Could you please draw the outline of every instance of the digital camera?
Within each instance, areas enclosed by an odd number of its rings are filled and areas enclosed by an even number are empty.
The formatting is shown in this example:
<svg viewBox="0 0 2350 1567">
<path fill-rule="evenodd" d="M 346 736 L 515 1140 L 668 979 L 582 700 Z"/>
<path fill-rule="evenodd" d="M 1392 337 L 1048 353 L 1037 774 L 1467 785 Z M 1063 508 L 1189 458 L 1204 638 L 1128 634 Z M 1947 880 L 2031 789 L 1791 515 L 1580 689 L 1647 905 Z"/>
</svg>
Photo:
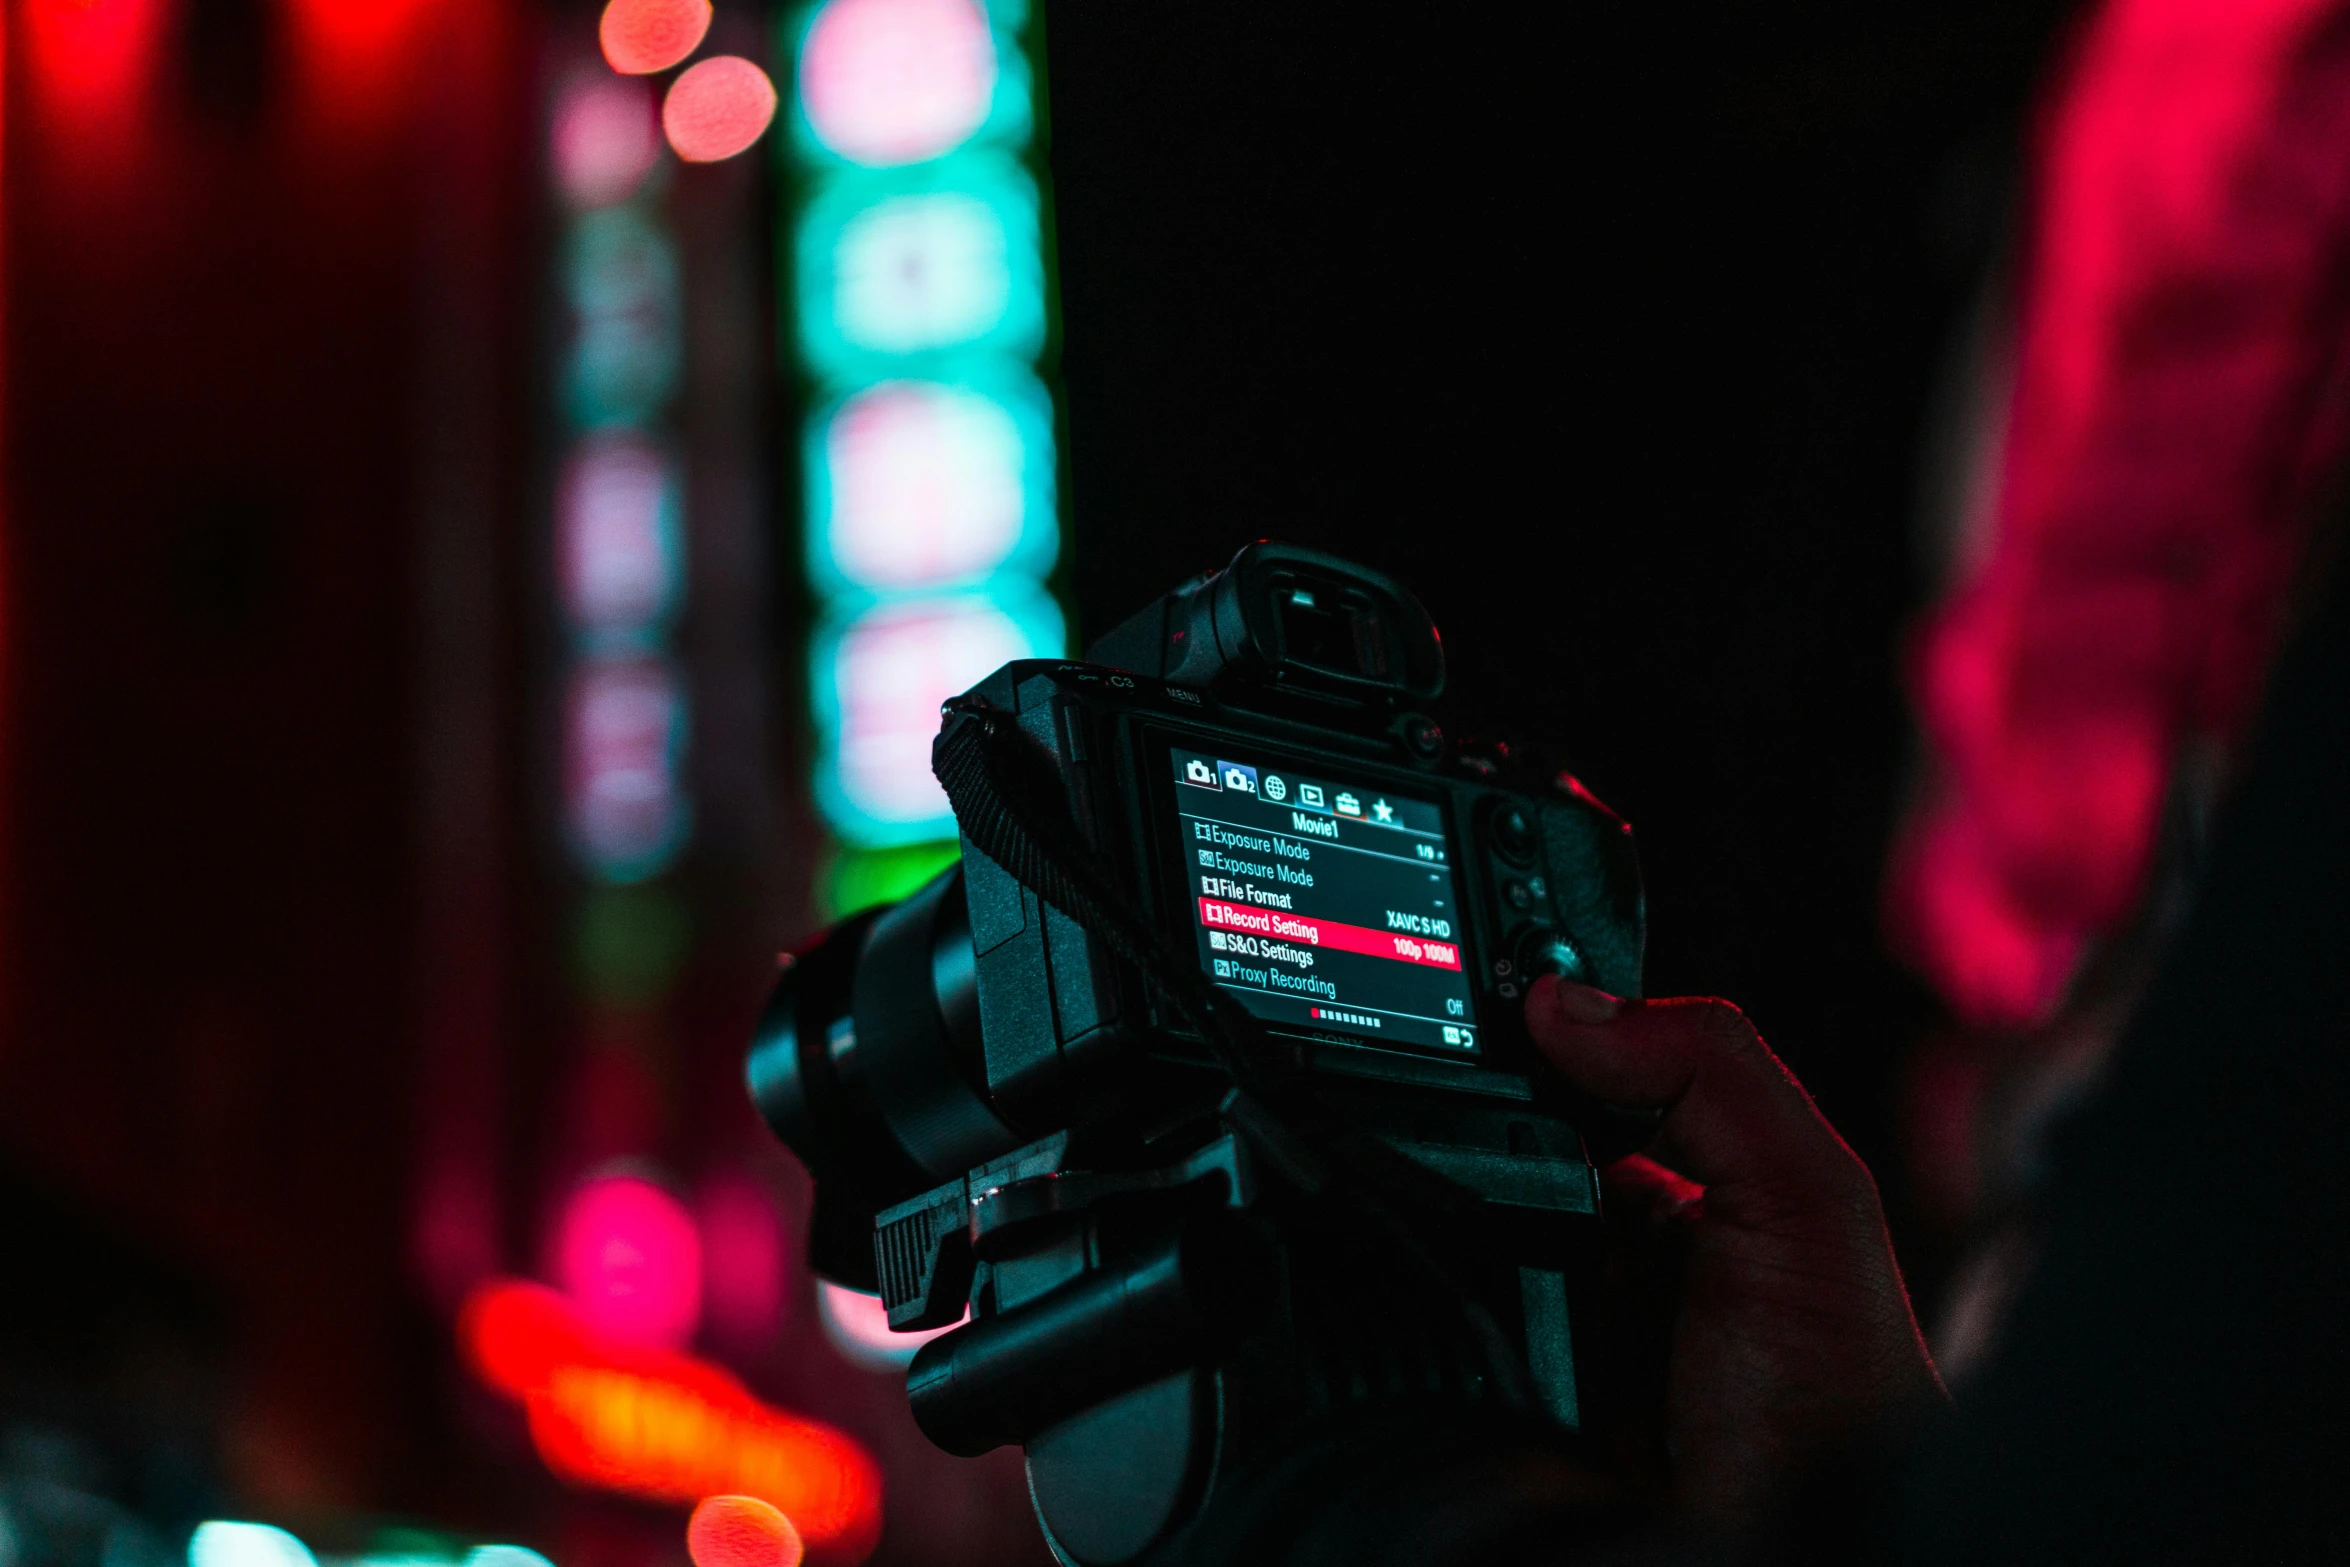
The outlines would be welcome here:
<svg viewBox="0 0 2350 1567">
<path fill-rule="evenodd" d="M 1598 1185 L 1584 1136 L 1599 1115 L 1543 1074 L 1520 1016 L 1525 986 L 1550 972 L 1637 997 L 1645 929 L 1639 870 L 1627 826 L 1569 777 L 1528 776 L 1503 752 L 1456 748 L 1434 718 L 1445 669 L 1437 628 L 1414 598 L 1385 576 L 1317 551 L 1260 542 L 1101 637 L 1083 661 L 1016 661 L 948 706 L 938 757 L 964 833 L 961 862 L 902 903 L 855 917 L 789 957 L 747 1058 L 750 1090 L 769 1124 L 814 1173 L 813 1264 L 826 1277 L 880 1294 L 900 1330 L 963 1324 L 923 1345 L 908 1376 L 915 1418 L 950 1453 L 1023 1445 L 1037 1514 L 1058 1557 L 1082 1567 L 1161 1560 L 1337 1560 L 1365 1530 L 1494 1528 L 1526 1507 L 1490 1505 L 1494 1485 L 1525 1487 L 1584 1421 L 1576 1324 L 1596 1236 Z M 952 772 L 949 752 L 993 762 Z"/>
</svg>

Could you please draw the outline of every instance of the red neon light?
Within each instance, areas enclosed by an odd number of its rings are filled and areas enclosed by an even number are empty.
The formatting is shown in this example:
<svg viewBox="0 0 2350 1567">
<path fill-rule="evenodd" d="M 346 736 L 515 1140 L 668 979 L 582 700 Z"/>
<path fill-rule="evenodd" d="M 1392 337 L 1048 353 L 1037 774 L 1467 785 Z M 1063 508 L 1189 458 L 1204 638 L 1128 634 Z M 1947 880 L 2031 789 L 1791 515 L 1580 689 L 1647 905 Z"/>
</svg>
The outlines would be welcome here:
<svg viewBox="0 0 2350 1567">
<path fill-rule="evenodd" d="M 2177 758 L 2193 749 L 2224 755 L 2253 713 L 2315 507 L 2342 451 L 2350 394 L 2337 369 L 2350 324 L 2334 218 L 2350 195 L 2350 43 L 2333 0 L 2114 0 L 2093 13 L 2036 146 L 2029 241 L 2019 275 L 2014 379 L 1969 570 L 1923 631 L 1912 669 L 1916 700 L 1941 766 L 1898 848 L 1888 899 L 1896 938 L 1964 1015 L 1987 1024 L 2035 1023 L 2057 1006 L 2084 947 L 2127 915 L 2141 895 Z"/>
<path fill-rule="evenodd" d="M 1243 906 L 1203 897 L 1198 900 L 1201 922 L 1209 927 L 1239 931 L 1271 939 L 1457 971 L 1462 966 L 1456 944 Z"/>
<path fill-rule="evenodd" d="M 99 149 L 90 142 L 111 143 L 134 128 L 146 103 L 160 54 L 166 17 L 161 0 L 28 0 L 22 11 L 28 64 L 41 107 L 69 122 L 64 128 L 81 141 L 76 150 L 81 157 Z"/>
<path fill-rule="evenodd" d="M 654 101 L 647 83 L 594 76 L 566 88 L 553 114 L 550 137 L 552 158 L 559 185 L 571 203 L 580 208 L 597 208 L 627 199 L 640 189 L 657 162 L 659 142 Z"/>
<path fill-rule="evenodd" d="M 331 120 L 370 119 L 389 107 L 416 60 L 426 21 L 444 0 L 295 0 L 290 9 L 296 57 L 301 61 L 305 95 L 312 108 Z"/>
<path fill-rule="evenodd" d="M 682 73 L 672 85 L 663 104 L 663 130 L 674 151 L 686 162 L 709 163 L 734 157 L 754 144 L 772 121 L 778 105 L 777 89 L 759 65 L 738 56 L 718 56 L 700 61 Z"/>
<path fill-rule="evenodd" d="M 664 71 L 687 58 L 701 42 L 711 24 L 713 9 L 708 0 L 609 0 L 599 23 L 599 39 L 605 58 L 615 71 L 632 76 Z"/>
<path fill-rule="evenodd" d="M 623 1345 L 595 1333 L 562 1295 L 541 1286 L 510 1280 L 483 1286 L 470 1297 L 459 1319 L 460 1343 L 484 1383 L 523 1403 L 534 1445 L 553 1473 L 571 1482 L 660 1502 L 689 1503 L 714 1494 L 748 1495 L 781 1510 L 796 1526 L 812 1562 L 843 1567 L 862 1561 L 879 1541 L 882 1483 L 875 1461 L 845 1433 L 765 1405 L 724 1369 L 680 1353 Z"/>
<path fill-rule="evenodd" d="M 713 1496 L 698 1504 L 686 1529 L 688 1550 L 695 1567 L 798 1567 L 805 1547 L 790 1520 L 775 1507 L 750 1496 Z"/>
</svg>

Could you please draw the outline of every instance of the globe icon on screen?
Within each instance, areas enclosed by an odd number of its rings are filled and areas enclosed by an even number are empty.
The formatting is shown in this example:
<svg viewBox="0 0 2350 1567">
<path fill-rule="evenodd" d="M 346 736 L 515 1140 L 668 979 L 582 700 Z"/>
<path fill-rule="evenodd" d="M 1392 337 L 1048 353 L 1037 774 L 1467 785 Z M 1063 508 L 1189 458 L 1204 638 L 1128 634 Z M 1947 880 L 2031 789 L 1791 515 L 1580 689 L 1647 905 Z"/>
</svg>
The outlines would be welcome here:
<svg viewBox="0 0 2350 1567">
<path fill-rule="evenodd" d="M 1268 775 L 1263 779 L 1261 787 L 1265 798 L 1276 803 L 1283 801 L 1288 793 L 1286 781 L 1277 775 Z"/>
</svg>

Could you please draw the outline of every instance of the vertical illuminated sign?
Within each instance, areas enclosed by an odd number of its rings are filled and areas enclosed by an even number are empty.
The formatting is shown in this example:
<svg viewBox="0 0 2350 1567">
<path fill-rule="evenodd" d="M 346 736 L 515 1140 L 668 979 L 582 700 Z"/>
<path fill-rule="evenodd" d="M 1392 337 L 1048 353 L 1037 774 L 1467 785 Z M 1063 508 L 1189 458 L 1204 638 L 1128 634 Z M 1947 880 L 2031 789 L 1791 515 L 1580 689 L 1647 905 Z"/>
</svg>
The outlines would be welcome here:
<svg viewBox="0 0 2350 1567">
<path fill-rule="evenodd" d="M 558 372 L 557 402 L 566 432 L 555 491 L 554 558 L 568 653 L 562 707 L 565 832 L 576 861 L 592 879 L 609 884 L 641 882 L 666 870 L 686 841 L 691 816 L 682 773 L 689 721 L 684 678 L 670 646 L 685 581 L 681 472 L 666 420 L 682 358 L 680 264 L 660 198 L 662 152 L 653 93 L 644 82 L 591 73 L 573 78 L 557 97 L 551 127 L 551 159 L 565 219 L 556 257 L 569 334 Z"/>
<path fill-rule="evenodd" d="M 955 823 L 928 767 L 939 704 L 1010 659 L 1063 653 L 1064 617 L 1046 585 L 1061 555 L 1053 393 L 1042 375 L 1050 340 L 1042 169 L 1030 68 L 1031 22 L 1024 0 L 825 0 L 787 15 L 782 43 L 795 68 L 787 132 L 789 353 L 809 394 L 802 439 L 804 569 L 819 611 L 809 651 L 817 804 L 843 851 L 828 896 L 834 910 L 897 893 L 951 853 Z"/>
</svg>

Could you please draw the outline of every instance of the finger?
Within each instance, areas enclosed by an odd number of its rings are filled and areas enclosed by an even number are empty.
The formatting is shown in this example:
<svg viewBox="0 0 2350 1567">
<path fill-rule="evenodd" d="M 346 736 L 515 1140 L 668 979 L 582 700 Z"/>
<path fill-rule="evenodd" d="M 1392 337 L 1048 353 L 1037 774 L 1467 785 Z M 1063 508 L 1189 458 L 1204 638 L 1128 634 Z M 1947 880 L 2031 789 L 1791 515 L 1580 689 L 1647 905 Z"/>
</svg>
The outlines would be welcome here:
<svg viewBox="0 0 2350 1567">
<path fill-rule="evenodd" d="M 1667 1222 L 1694 1217 L 1702 1204 L 1705 1188 L 1643 1155 L 1631 1155 L 1605 1166 L 1600 1172 L 1604 1197 L 1611 1213 L 1644 1221 Z"/>
<path fill-rule="evenodd" d="M 1725 1182 L 1770 1181 L 1832 1168 L 1857 1168 L 1857 1161 L 1737 1007 L 1720 1000 L 1627 1001 L 1547 976 L 1529 990 L 1526 1018 L 1536 1044 L 1570 1082 L 1608 1103 L 1665 1109 L 1659 1132 L 1681 1156 L 1675 1161 L 1695 1180 L 1709 1186 Z"/>
</svg>

